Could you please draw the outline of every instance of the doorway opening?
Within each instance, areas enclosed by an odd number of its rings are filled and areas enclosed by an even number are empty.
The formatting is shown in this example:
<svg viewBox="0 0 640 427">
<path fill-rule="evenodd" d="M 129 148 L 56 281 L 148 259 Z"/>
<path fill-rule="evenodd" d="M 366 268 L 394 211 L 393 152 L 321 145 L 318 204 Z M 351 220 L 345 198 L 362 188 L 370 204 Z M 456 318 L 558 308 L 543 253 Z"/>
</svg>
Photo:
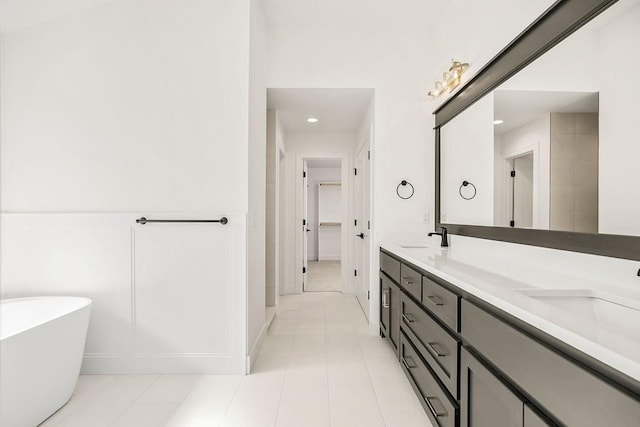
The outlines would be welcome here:
<svg viewBox="0 0 640 427">
<path fill-rule="evenodd" d="M 279 230 L 267 228 L 267 248 L 273 248 L 272 241 L 278 241 L 280 262 L 267 265 L 267 272 L 271 273 L 271 266 L 279 270 L 276 274 L 269 274 L 279 285 L 270 287 L 280 295 L 299 294 L 306 292 L 340 292 L 355 296 L 367 319 L 374 299 L 370 272 L 373 240 L 370 236 L 373 231 L 371 168 L 370 163 L 373 144 L 374 89 L 294 88 L 273 88 L 267 90 L 268 121 L 267 126 L 267 212 L 271 203 L 272 193 L 280 193 L 279 212 L 272 211 L 278 215 Z M 270 186 L 269 162 L 281 165 L 280 182 Z M 278 143 L 282 146 L 283 159 L 276 155 Z"/>
<path fill-rule="evenodd" d="M 310 158 L 304 160 L 303 199 L 304 210 L 303 257 L 306 274 L 303 280 L 303 292 L 313 292 L 342 291 L 341 271 L 342 251 L 342 225 L 343 219 L 348 213 L 348 205 L 344 204 L 342 180 L 342 159 L 335 158 L 331 159 Z"/>
</svg>

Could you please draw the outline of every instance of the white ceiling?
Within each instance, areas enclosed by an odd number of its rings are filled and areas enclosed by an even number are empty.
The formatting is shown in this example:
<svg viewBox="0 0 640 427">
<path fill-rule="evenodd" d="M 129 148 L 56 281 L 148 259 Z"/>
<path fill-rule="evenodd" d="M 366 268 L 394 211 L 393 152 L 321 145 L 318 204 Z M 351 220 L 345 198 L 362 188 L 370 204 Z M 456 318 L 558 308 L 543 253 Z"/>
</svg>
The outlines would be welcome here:
<svg viewBox="0 0 640 427">
<path fill-rule="evenodd" d="M 504 120 L 503 124 L 494 126 L 497 134 L 503 134 L 539 118 L 544 114 L 553 112 L 562 113 L 593 113 L 598 112 L 599 104 L 599 96 L 597 92 L 560 92 L 495 90 L 494 95 L 494 119 Z"/>
<path fill-rule="evenodd" d="M 341 159 L 311 159 L 306 161 L 309 168 L 341 168 Z"/>
<path fill-rule="evenodd" d="M 354 133 L 358 131 L 373 95 L 373 89 L 317 89 L 267 89 L 267 104 L 269 109 L 277 110 L 279 118 L 285 133 Z M 318 123 L 307 123 L 308 117 L 314 117 L 318 119 Z"/>
<path fill-rule="evenodd" d="M 297 26 L 307 27 L 312 26 L 319 26 L 331 28 L 380 27 L 378 26 L 405 28 L 410 27 L 427 29 L 435 20 L 438 15 L 448 2 L 440 0 L 262 0 L 263 9 L 267 21 L 270 26 L 282 26 L 286 27 Z"/>
<path fill-rule="evenodd" d="M 14 32 L 35 25 L 51 21 L 93 7 L 111 0 L 0 0 L 0 32 L 5 33 Z"/>
<path fill-rule="evenodd" d="M 441 0 L 276 0 L 262 0 L 265 17 L 270 26 L 319 26 L 331 28 L 340 27 L 346 28 L 365 27 L 375 27 L 422 28 L 427 29 L 447 3 Z M 43 23 L 69 15 L 111 0 L 0 0 L 0 32 L 6 33 L 20 30 L 34 25 Z"/>
</svg>

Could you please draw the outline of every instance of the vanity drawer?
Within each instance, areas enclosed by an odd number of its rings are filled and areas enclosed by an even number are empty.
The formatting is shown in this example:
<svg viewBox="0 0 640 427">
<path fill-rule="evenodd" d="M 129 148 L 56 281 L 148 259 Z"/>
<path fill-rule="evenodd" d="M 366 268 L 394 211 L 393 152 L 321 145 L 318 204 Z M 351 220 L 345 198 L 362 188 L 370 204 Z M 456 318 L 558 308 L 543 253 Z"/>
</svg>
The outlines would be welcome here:
<svg viewBox="0 0 640 427">
<path fill-rule="evenodd" d="M 401 267 L 400 284 L 405 290 L 419 301 L 421 299 L 422 291 L 421 285 L 422 277 L 421 273 L 411 268 L 404 264 L 402 264 Z"/>
<path fill-rule="evenodd" d="M 390 278 L 398 283 L 400 282 L 400 262 L 388 255 L 380 251 L 380 270 L 387 274 Z"/>
<path fill-rule="evenodd" d="M 403 369 L 418 390 L 420 400 L 427 414 L 434 426 L 445 427 L 455 427 L 458 416 L 458 409 L 456 404 L 449 398 L 447 392 L 440 387 L 438 382 L 405 335 L 401 333 L 400 352 L 400 358 L 403 365 Z"/>
<path fill-rule="evenodd" d="M 640 426 L 640 402 L 596 376 L 592 373 L 477 306 L 462 300 L 462 335 L 472 346 L 523 390 L 529 394 L 551 414 L 565 425 L 586 427 L 617 426 Z"/>
<path fill-rule="evenodd" d="M 404 294 L 401 301 L 401 325 L 413 343 L 438 377 L 454 397 L 458 398 L 458 366 L 459 342 L 446 331 L 428 314 Z"/>
<path fill-rule="evenodd" d="M 459 296 L 446 289 L 436 282 L 427 276 L 423 276 L 422 283 L 422 302 L 433 314 L 454 331 L 459 332 Z"/>
</svg>

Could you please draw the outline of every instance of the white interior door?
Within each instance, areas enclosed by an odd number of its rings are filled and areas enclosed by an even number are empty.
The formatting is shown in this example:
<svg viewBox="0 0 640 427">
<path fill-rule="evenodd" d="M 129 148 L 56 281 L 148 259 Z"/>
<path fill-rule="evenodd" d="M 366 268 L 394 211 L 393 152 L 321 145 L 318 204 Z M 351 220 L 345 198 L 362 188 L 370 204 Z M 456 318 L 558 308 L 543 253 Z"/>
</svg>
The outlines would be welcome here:
<svg viewBox="0 0 640 427">
<path fill-rule="evenodd" d="M 308 236 L 307 234 L 309 230 L 308 217 L 308 166 L 307 161 L 303 161 L 303 210 L 302 233 L 303 242 L 302 243 L 302 254 L 303 286 L 303 291 L 305 291 L 308 281 Z"/>
<path fill-rule="evenodd" d="M 531 228 L 533 225 L 533 173 L 534 169 L 533 164 L 533 153 L 513 159 L 513 171 L 512 175 L 513 181 L 513 216 L 512 218 L 514 227 L 523 228 Z"/>
<path fill-rule="evenodd" d="M 369 196 L 370 175 L 369 162 L 369 140 L 363 144 L 356 156 L 355 181 L 355 198 L 354 257 L 354 287 L 357 298 L 368 320 L 369 318 L 369 306 L 370 288 L 369 267 L 370 263 L 369 254 L 370 237 L 369 232 L 370 227 Z"/>
</svg>

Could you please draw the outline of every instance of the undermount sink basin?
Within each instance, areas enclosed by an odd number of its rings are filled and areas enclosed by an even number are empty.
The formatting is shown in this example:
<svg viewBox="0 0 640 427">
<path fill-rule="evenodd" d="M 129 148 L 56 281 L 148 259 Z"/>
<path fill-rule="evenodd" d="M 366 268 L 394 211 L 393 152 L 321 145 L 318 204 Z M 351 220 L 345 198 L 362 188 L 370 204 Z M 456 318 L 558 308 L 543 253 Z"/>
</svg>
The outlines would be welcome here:
<svg viewBox="0 0 640 427">
<path fill-rule="evenodd" d="M 614 333 L 636 340 L 640 340 L 640 302 L 631 299 L 585 289 L 565 290 L 528 289 L 518 291 L 530 297 L 551 305 L 569 314 L 575 319 L 582 319 L 594 322 Z"/>
</svg>

